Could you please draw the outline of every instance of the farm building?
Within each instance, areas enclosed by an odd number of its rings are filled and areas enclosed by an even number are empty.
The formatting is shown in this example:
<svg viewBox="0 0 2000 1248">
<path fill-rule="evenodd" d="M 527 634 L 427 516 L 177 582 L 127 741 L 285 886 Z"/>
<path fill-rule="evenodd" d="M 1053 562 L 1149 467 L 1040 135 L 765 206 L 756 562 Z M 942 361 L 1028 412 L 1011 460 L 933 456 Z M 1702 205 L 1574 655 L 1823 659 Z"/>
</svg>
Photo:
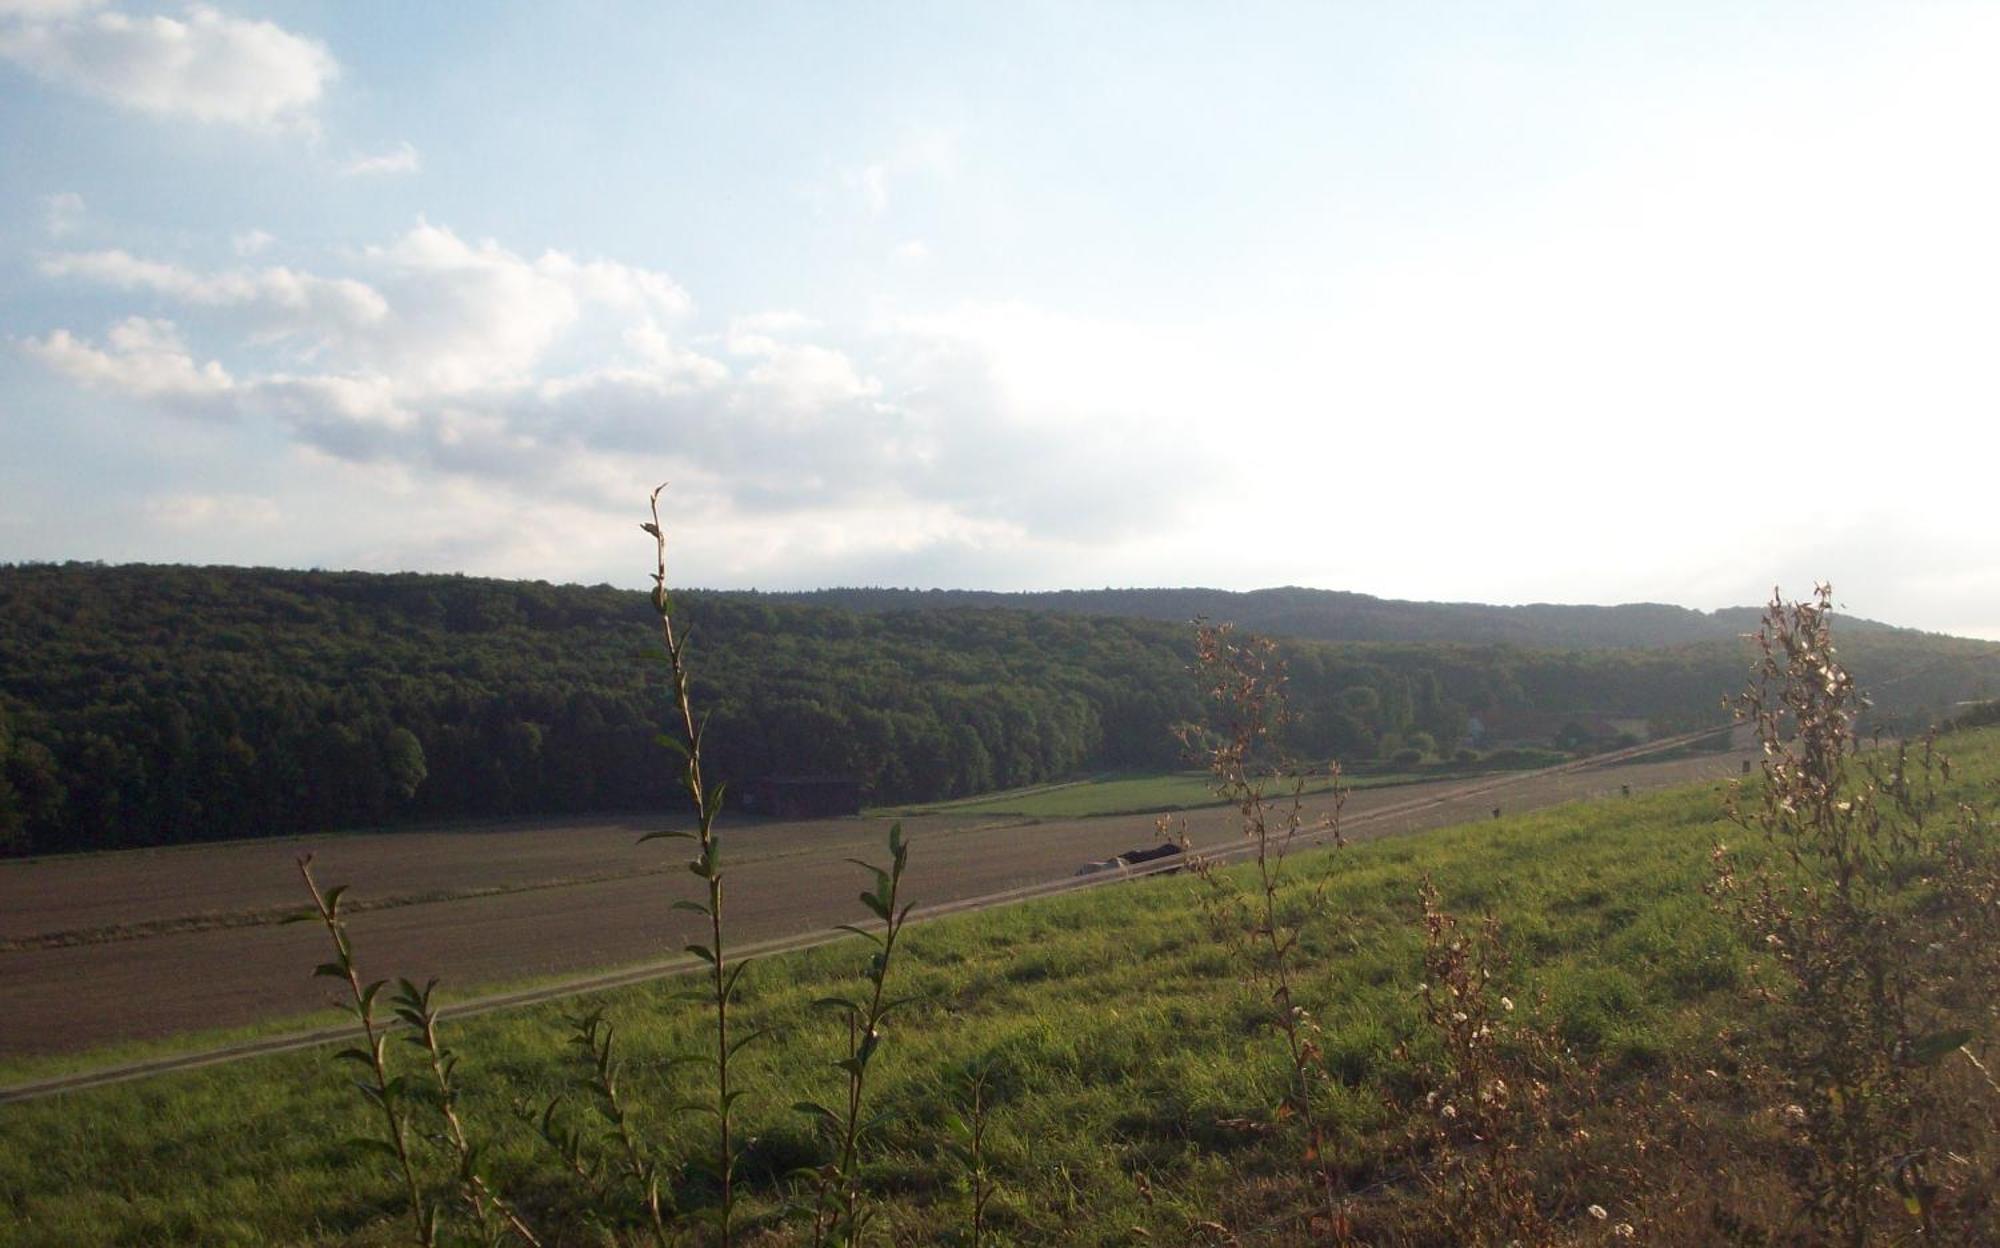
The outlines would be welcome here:
<svg viewBox="0 0 2000 1248">
<path fill-rule="evenodd" d="M 862 784 L 853 777 L 829 776 L 770 776 L 753 781 L 742 790 L 741 802 L 745 812 L 769 817 L 786 818 L 826 817 L 858 814 L 861 808 Z"/>
</svg>

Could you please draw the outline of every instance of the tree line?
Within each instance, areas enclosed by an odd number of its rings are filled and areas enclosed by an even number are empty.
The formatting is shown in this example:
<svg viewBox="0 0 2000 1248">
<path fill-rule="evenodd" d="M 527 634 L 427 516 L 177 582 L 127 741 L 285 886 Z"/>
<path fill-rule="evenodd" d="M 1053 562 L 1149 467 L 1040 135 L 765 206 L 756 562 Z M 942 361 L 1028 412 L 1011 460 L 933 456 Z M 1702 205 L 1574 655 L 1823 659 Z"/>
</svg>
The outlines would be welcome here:
<svg viewBox="0 0 2000 1248">
<path fill-rule="evenodd" d="M 674 808 L 674 761 L 655 743 L 669 715 L 665 677 L 651 660 L 647 596 L 637 591 L 451 576 L 138 565 L 0 565 L 0 851 L 42 853 L 466 818 Z M 697 700 L 713 709 L 706 745 L 714 774 L 739 779 L 775 774 L 852 776 L 879 802 L 931 800 L 1050 780 L 1084 771 L 1177 766 L 1173 726 L 1205 713 L 1191 675 L 1191 630 L 1156 621 L 971 607 L 862 613 L 741 594 L 677 594 L 700 658 Z M 1502 646 L 1289 643 L 1298 749 L 1355 763 L 1408 751 L 1448 753 L 1459 745 L 1469 715 L 1492 708 L 1583 709 L 1646 717 L 1663 729 L 1714 722 L 1719 691 L 1740 685 L 1745 658 L 1733 644 L 1650 651 L 1534 651 Z"/>
<path fill-rule="evenodd" d="M 1240 592 L 1201 588 L 1156 588 L 1009 592 L 930 589 L 841 588 L 773 593 L 772 598 L 867 611 L 964 606 L 1142 618 L 1180 623 L 1196 617 L 1228 621 L 1263 634 L 1333 641 L 1409 641 L 1512 645 L 1541 649 L 1655 648 L 1709 641 L 1732 641 L 1757 627 L 1759 609 L 1748 607 L 1702 611 L 1666 604 L 1636 603 L 1611 606 L 1538 603 L 1514 606 L 1393 600 L 1347 591 L 1284 587 Z M 1886 625 L 1843 614 L 1840 624 L 1843 634 L 1889 629 Z"/>
</svg>

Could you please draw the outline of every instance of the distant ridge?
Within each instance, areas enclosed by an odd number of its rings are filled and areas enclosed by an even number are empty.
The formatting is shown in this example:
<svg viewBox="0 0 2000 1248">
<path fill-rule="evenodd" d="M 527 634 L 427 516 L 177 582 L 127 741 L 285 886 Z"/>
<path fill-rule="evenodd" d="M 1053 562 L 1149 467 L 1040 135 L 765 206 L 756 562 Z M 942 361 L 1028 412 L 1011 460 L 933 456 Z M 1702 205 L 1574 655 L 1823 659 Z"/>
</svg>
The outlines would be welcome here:
<svg viewBox="0 0 2000 1248">
<path fill-rule="evenodd" d="M 1724 608 L 1709 612 L 1653 602 L 1610 606 L 1547 604 L 1505 606 L 1384 599 L 1361 593 L 1293 587 L 1240 592 L 1202 588 L 1120 589 L 1015 592 L 874 588 L 838 588 L 758 596 L 865 612 L 963 608 L 1001 609 L 1184 622 L 1198 616 L 1274 635 L 1340 642 L 1434 642 L 1478 645 L 1502 644 L 1541 649 L 1648 649 L 1732 639 L 1757 629 L 1761 609 L 1749 607 Z M 1841 631 L 1913 632 L 1874 621 L 1841 615 Z"/>
</svg>

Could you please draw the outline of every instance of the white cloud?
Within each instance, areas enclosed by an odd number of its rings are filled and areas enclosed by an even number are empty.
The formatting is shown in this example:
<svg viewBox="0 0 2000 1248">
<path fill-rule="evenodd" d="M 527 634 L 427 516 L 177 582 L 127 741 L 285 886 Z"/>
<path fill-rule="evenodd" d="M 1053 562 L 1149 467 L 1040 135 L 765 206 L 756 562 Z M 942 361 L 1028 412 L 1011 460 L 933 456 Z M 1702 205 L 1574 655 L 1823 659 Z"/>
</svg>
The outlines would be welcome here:
<svg viewBox="0 0 2000 1248">
<path fill-rule="evenodd" d="M 313 110 L 340 68 L 325 46 L 266 21 L 234 18 L 197 3 L 181 18 L 165 16 L 137 17 L 117 12 L 81 13 L 82 6 L 32 5 L 24 23 L 0 30 L 0 58 L 12 61 L 47 82 L 144 113 L 260 128 L 313 127 Z"/>
<path fill-rule="evenodd" d="M 387 175 L 419 172 L 421 168 L 420 154 L 412 144 L 405 140 L 389 151 L 377 154 L 360 156 L 345 163 L 340 170 L 345 176 L 364 176 Z"/>
<path fill-rule="evenodd" d="M 1452 249 L 1386 267 L 1356 292 L 1368 314 L 1182 324 L 1056 314 L 1026 303 L 972 303 L 840 333 L 793 309 L 746 314 L 698 334 L 689 293 L 660 271 L 552 250 L 536 256 L 424 222 L 376 246 L 343 253 L 328 272 L 252 267 L 204 271 L 115 251 L 59 253 L 43 262 L 49 276 L 173 300 L 221 358 L 204 363 L 166 322 L 133 318 L 97 344 L 60 330 L 21 345 L 77 382 L 177 409 L 260 422 L 377 491 L 487 490 L 521 510 L 598 524 L 662 476 L 710 534 L 735 579 L 1043 583 L 1089 565 L 1091 581 L 1324 584 L 1415 596 L 1578 598 L 1577 575 L 1596 575 L 1594 598 L 1657 596 L 1670 558 L 1676 586 L 1787 558 L 1744 555 L 1734 489 L 1712 463 L 1763 403 L 1784 410 L 1767 374 L 1774 368 L 1811 396 L 1838 440 L 1856 440 L 1864 427 L 1804 362 L 1818 325 L 1793 333 L 1712 308 L 1742 340 L 1726 396 L 1700 376 L 1662 373 L 1656 353 L 1701 322 L 1663 261 L 1577 268 L 1537 245 L 1499 262 Z M 1946 463 L 1913 442 L 1874 452 L 1889 476 L 1929 473 L 1941 501 L 1967 493 L 1990 437 L 1974 435 L 1969 452 Z M 1903 366 L 1890 357 L 1843 362 L 1842 382 L 1872 393 Z M 310 347 L 276 364 L 248 348 L 275 323 Z M 1556 203 L 1548 229 L 1578 239 L 1606 212 Z M 1675 480 L 1676 507 L 1656 509 L 1632 483 L 1636 472 Z M 449 544 L 422 546 L 428 566 L 495 566 Z M 1409 579 L 1416 547 L 1455 578 L 1451 590 Z M 1625 280 L 1662 302 L 1640 315 L 1616 299 Z M 1320 541 L 1241 542 L 1246 523 L 1267 534 L 1330 534 Z M 560 555 L 541 548 L 516 570 L 564 571 Z M 1554 536 L 1532 568 L 1512 558 L 1524 541 Z M 1339 536 L 1378 522 L 1392 536 L 1363 544 Z M 1796 504 L 1837 513 L 1847 497 L 1831 491 Z M 413 536 L 379 550 L 418 551 Z"/>
<path fill-rule="evenodd" d="M 232 248 L 236 255 L 247 258 L 261 253 L 269 248 L 276 240 L 274 235 L 261 229 L 253 229 L 237 233 L 232 238 Z"/>
<path fill-rule="evenodd" d="M 0 18 L 16 18 L 34 21 L 45 21 L 74 16 L 103 7 L 106 0 L 0 0 Z"/>
<path fill-rule="evenodd" d="M 131 316 L 111 327 L 106 350 L 75 339 L 67 330 L 57 330 L 45 338 L 24 340 L 22 348 L 48 366 L 93 389 L 117 392 L 144 399 L 191 401 L 213 412 L 212 401 L 226 398 L 235 388 L 235 381 L 217 361 L 198 365 L 188 352 L 173 322 Z"/>
<path fill-rule="evenodd" d="M 354 344 L 363 362 L 380 371 L 444 391 L 523 383 L 534 376 L 546 352 L 592 309 L 607 309 L 635 320 L 676 318 L 690 306 L 684 291 L 664 275 L 607 262 L 582 262 L 553 250 L 531 261 L 489 240 L 474 245 L 445 228 L 422 223 L 391 243 L 366 250 L 364 261 L 395 307 L 387 331 Z"/>
<path fill-rule="evenodd" d="M 737 518 L 840 515 L 839 547 L 861 566 L 870 541 L 900 551 L 919 532 L 976 544 L 1001 531 L 1076 535 L 1148 504 L 1114 488 L 1118 475 L 1159 459 L 1118 415 L 1074 398 L 1057 413 L 1023 408 L 1002 376 L 993 324 L 892 327 L 854 342 L 835 341 L 815 319 L 792 309 L 743 315 L 709 338 L 679 333 L 693 306 L 684 289 L 660 271 L 551 250 L 531 259 L 493 241 L 475 242 L 423 221 L 396 238 L 349 254 L 339 276 L 278 267 L 202 271 L 117 250 L 59 253 L 42 261 L 46 276 L 155 296 L 203 318 L 208 339 L 234 338 L 219 362 L 199 363 L 169 322 L 132 318 L 98 345 L 61 329 L 24 345 L 48 366 L 88 386 L 276 425 L 303 447 L 340 463 L 391 468 L 428 480 L 479 481 L 524 497 L 598 509 L 625 498 L 632 476 L 671 476 L 685 497 Z M 275 327 L 302 347 L 274 365 L 266 352 Z M 1081 464 L 1050 454 L 1056 432 L 1087 451 Z M 1077 325 L 1050 325 L 1036 333 L 1071 342 Z"/>
<path fill-rule="evenodd" d="M 758 392 L 759 399 L 788 412 L 817 412 L 830 405 L 872 398 L 881 393 L 881 384 L 873 378 L 862 377 L 847 354 L 821 345 L 781 343 L 771 339 L 744 338 L 735 345 L 737 351 L 759 357 L 756 363 L 746 371 L 744 381 Z"/>
<path fill-rule="evenodd" d="M 635 375 L 657 378 L 684 378 L 704 384 L 720 384 L 731 375 L 726 364 L 675 342 L 661 325 L 649 319 L 625 329 L 619 335 L 621 345 L 639 367 L 633 370 Z M 615 366 L 599 372 L 615 374 L 619 371 Z"/>
<path fill-rule="evenodd" d="M 360 277 L 330 277 L 279 266 L 206 272 L 112 250 L 60 253 L 43 259 L 40 268 L 51 277 L 155 294 L 194 308 L 238 310 L 256 316 L 251 332 L 260 337 L 291 336 L 350 371 L 393 377 L 402 385 L 443 393 L 525 383 L 544 371 L 544 355 L 566 335 L 614 328 L 639 345 L 687 315 L 693 305 L 684 289 L 663 273 L 600 259 L 584 260 L 552 249 L 531 260 L 490 241 L 473 244 L 444 228 L 421 222 L 398 238 L 360 253 Z"/>
<path fill-rule="evenodd" d="M 328 279 L 282 267 L 203 274 L 173 264 L 142 259 L 119 249 L 63 253 L 42 260 L 41 271 L 51 277 L 75 277 L 120 289 L 150 291 L 199 307 L 248 309 L 276 320 L 266 322 L 266 330 L 276 327 L 334 333 L 380 322 L 389 311 L 384 298 L 366 283 L 346 278 Z"/>
<path fill-rule="evenodd" d="M 82 196 L 75 192 L 63 192 L 47 196 L 44 201 L 44 224 L 46 232 L 53 237 L 63 237 L 76 231 L 82 224 L 86 211 L 86 205 Z"/>
<path fill-rule="evenodd" d="M 563 252 L 546 251 L 533 265 L 536 272 L 569 288 L 578 298 L 626 315 L 678 319 L 692 310 L 692 301 L 686 291 L 665 274 L 603 260 L 580 262 Z"/>
<path fill-rule="evenodd" d="M 928 244 L 919 239 L 905 240 L 895 248 L 892 254 L 895 259 L 906 264 L 919 264 L 929 259 L 931 253 Z"/>
</svg>

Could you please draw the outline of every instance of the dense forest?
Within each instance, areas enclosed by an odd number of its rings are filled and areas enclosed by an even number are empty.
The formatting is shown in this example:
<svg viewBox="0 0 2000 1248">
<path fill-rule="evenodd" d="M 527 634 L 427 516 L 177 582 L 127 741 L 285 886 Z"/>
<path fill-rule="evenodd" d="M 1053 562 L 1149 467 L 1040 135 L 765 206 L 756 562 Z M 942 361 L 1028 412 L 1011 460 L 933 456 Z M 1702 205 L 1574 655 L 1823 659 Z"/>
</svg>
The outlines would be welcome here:
<svg viewBox="0 0 2000 1248">
<path fill-rule="evenodd" d="M 670 808 L 675 801 L 673 759 L 654 744 L 668 707 L 646 596 L 635 591 L 447 576 L 72 564 L 0 566 L 0 846 L 13 853 L 127 846 L 464 817 Z M 752 595 L 686 592 L 677 603 L 694 636 L 697 701 L 710 709 L 711 771 L 725 777 L 812 773 L 859 778 L 877 801 L 926 800 L 1047 780 L 1088 770 L 1171 766 L 1179 760 L 1170 727 L 1204 711 L 1190 675 L 1190 630 L 1158 621 L 963 607 L 861 613 Z M 1584 712 L 1645 720 L 1662 729 L 1717 722 L 1719 697 L 1740 685 L 1747 663 L 1741 641 L 1652 650 L 1530 650 L 1501 645 L 1288 643 L 1300 751 L 1349 761 L 1454 751 L 1477 715 Z M 1849 649 L 1858 671 L 1890 694 L 1890 708 L 1930 715 L 1957 699 L 2000 693 L 2000 647 L 1899 632 L 1864 632 Z"/>
<path fill-rule="evenodd" d="M 1196 617 L 1230 621 L 1265 634 L 1333 641 L 1380 641 L 1503 644 L 1539 649 L 1653 648 L 1732 640 L 1757 628 L 1761 608 L 1741 607 L 1705 612 L 1672 605 L 1644 603 L 1610 606 L 1551 604 L 1504 606 L 1470 603 L 1438 603 L 1385 599 L 1354 592 L 1287 587 L 1240 592 L 1198 588 L 1077 590 L 1036 592 L 840 588 L 768 595 L 778 599 L 863 611 L 980 607 L 1183 622 Z M 1885 631 L 1887 625 L 1843 615 L 1843 631 Z"/>
</svg>

